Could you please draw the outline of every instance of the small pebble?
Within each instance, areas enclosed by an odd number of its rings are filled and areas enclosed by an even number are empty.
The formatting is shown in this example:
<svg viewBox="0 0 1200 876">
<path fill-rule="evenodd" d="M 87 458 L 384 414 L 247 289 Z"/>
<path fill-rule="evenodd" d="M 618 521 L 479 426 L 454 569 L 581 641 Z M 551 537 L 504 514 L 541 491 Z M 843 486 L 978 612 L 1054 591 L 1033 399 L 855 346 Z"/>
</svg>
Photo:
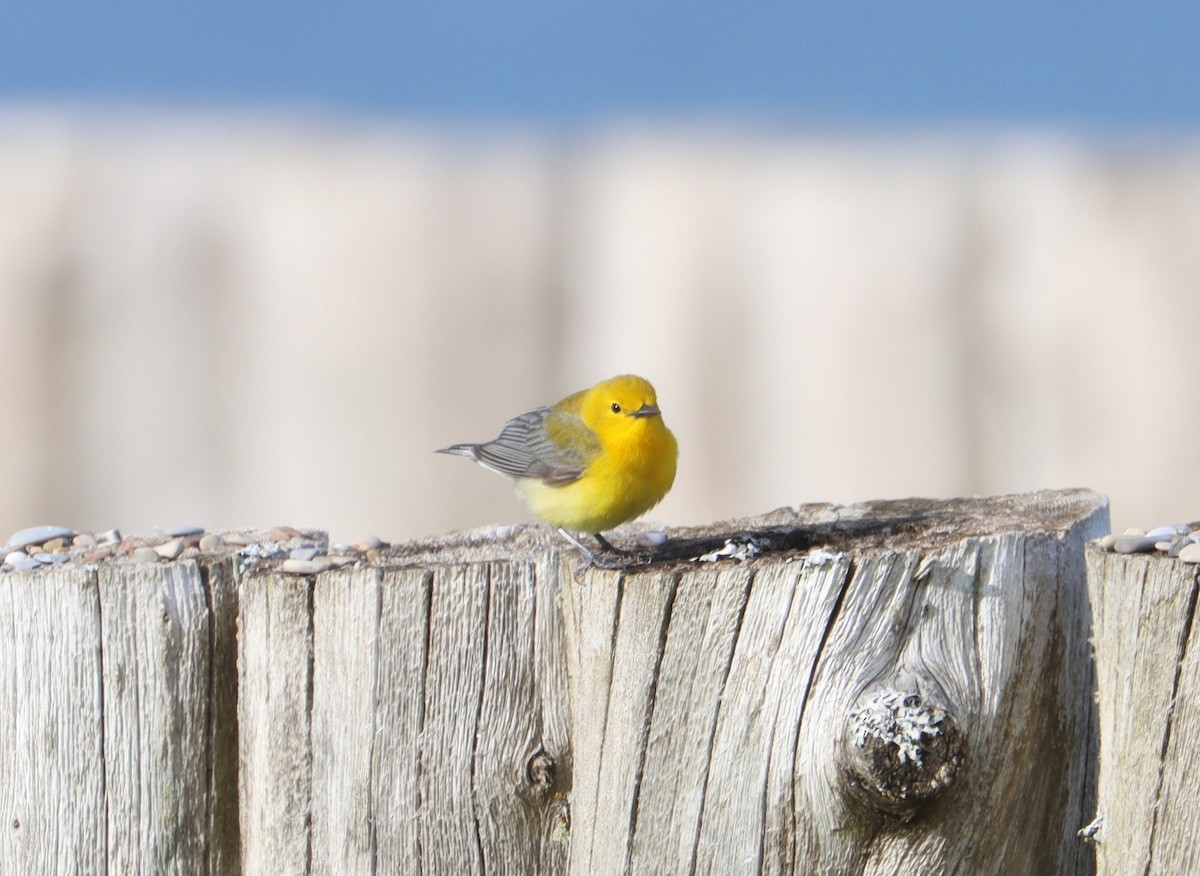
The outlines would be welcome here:
<svg viewBox="0 0 1200 876">
<path fill-rule="evenodd" d="M 290 558 L 296 560 L 311 560 L 320 553 L 319 549 L 315 547 L 305 547 L 291 550 L 289 554 Z"/>
<path fill-rule="evenodd" d="M 132 557 L 135 562 L 142 563 L 157 563 L 160 559 L 159 555 L 154 548 L 146 547 L 138 547 L 132 553 Z"/>
<path fill-rule="evenodd" d="M 97 543 L 96 537 L 90 533 L 78 533 L 72 541 L 72 545 L 76 547 L 85 548 L 95 547 Z"/>
<path fill-rule="evenodd" d="M 226 541 L 219 533 L 208 533 L 200 538 L 198 546 L 202 553 L 216 553 L 222 551 L 226 546 Z"/>
<path fill-rule="evenodd" d="M 155 553 L 162 558 L 169 560 L 177 559 L 183 551 L 186 543 L 182 537 L 177 537 L 154 548 Z"/>
<path fill-rule="evenodd" d="M 191 525 L 183 525 L 167 526 L 157 525 L 153 528 L 162 534 L 172 538 L 179 537 L 187 538 L 193 536 L 199 537 L 205 533 L 204 527 Z"/>
<path fill-rule="evenodd" d="M 370 536 L 361 540 L 354 545 L 359 551 L 376 550 L 385 548 L 389 545 L 377 536 Z"/>
<path fill-rule="evenodd" d="M 334 554 L 341 554 L 343 555 L 351 553 L 352 549 L 350 545 L 338 542 L 331 545 L 329 549 L 329 553 Z"/>
<path fill-rule="evenodd" d="M 1192 543 L 1188 544 L 1181 549 L 1176 558 L 1183 562 L 1193 564 L 1200 563 L 1200 543 Z"/>
<path fill-rule="evenodd" d="M 99 534 L 98 539 L 100 543 L 120 543 L 123 539 L 122 535 L 118 529 L 114 528 Z"/>
<path fill-rule="evenodd" d="M 6 554 L 4 563 L 20 571 L 29 571 L 38 568 L 41 564 L 38 560 L 29 556 L 22 550 L 15 550 Z"/>
<path fill-rule="evenodd" d="M 1123 554 L 1145 553 L 1155 550 L 1155 540 L 1142 535 L 1137 535 L 1128 533 L 1116 538 L 1113 544 L 1113 549 L 1116 553 Z"/>
<path fill-rule="evenodd" d="M 83 560 L 87 563 L 96 563 L 111 557 L 113 553 L 112 547 L 102 547 L 95 550 L 86 551 L 83 555 Z"/>
<path fill-rule="evenodd" d="M 1143 536 L 1146 534 L 1144 530 L 1134 527 L 1130 527 L 1124 531 L 1123 535 L 1130 536 Z"/>
<path fill-rule="evenodd" d="M 332 561 L 326 557 L 320 557 L 315 559 L 303 560 L 289 558 L 282 563 L 282 571 L 288 574 L 299 575 L 314 575 L 328 570 L 332 565 Z"/>
<path fill-rule="evenodd" d="M 1167 553 L 1175 542 L 1171 541 L 1157 541 L 1154 546 L 1156 550 Z"/>
<path fill-rule="evenodd" d="M 1177 535 L 1187 534 L 1188 529 L 1187 525 L 1172 524 L 1157 527 L 1145 533 L 1147 537 L 1154 538 L 1157 540 L 1168 540 Z"/>
<path fill-rule="evenodd" d="M 1113 546 L 1118 536 L 1110 532 L 1098 540 L 1098 544 L 1101 549 L 1110 552 L 1113 550 Z"/>
<path fill-rule="evenodd" d="M 54 553 L 62 550 L 68 541 L 63 537 L 58 537 L 49 540 L 43 543 L 42 546 L 43 551 L 47 553 Z"/>
<path fill-rule="evenodd" d="M 375 563 L 379 560 L 381 553 L 379 549 L 368 549 L 365 553 L 366 560 L 370 563 Z"/>
<path fill-rule="evenodd" d="M 63 553 L 36 552 L 32 557 L 42 563 L 52 564 L 53 563 L 63 563 L 68 562 L 71 558 L 69 554 Z"/>
<path fill-rule="evenodd" d="M 26 528 L 15 533 L 9 538 L 7 545 L 11 549 L 19 549 L 35 544 L 40 545 L 51 539 L 60 538 L 69 538 L 74 535 L 74 531 L 65 527 L 49 525 Z"/>
<path fill-rule="evenodd" d="M 303 533 L 292 527 L 284 526 L 273 527 L 269 530 L 268 537 L 271 541 L 280 542 L 288 541 L 294 538 L 303 538 Z"/>
<path fill-rule="evenodd" d="M 665 543 L 668 539 L 666 531 L 660 530 L 642 532 L 638 534 L 635 540 L 640 546 L 655 548 L 659 547 Z"/>
</svg>

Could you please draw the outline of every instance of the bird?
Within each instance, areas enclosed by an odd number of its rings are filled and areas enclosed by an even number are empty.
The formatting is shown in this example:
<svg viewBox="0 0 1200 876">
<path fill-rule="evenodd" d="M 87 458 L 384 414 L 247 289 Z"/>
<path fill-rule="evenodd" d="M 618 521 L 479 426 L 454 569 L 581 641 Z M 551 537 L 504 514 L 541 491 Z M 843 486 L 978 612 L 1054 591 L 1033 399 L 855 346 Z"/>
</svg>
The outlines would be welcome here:
<svg viewBox="0 0 1200 876">
<path fill-rule="evenodd" d="M 511 480 L 534 517 L 554 527 L 592 563 L 605 568 L 617 568 L 619 564 L 600 558 L 570 533 L 589 534 L 610 553 L 626 554 L 608 541 L 602 533 L 638 517 L 659 503 L 671 488 L 675 479 L 678 453 L 677 441 L 664 422 L 653 386 L 643 377 L 627 374 L 607 379 L 548 406 L 537 408 L 511 419 L 493 440 L 477 444 L 455 444 L 435 452 L 465 457 Z"/>
</svg>

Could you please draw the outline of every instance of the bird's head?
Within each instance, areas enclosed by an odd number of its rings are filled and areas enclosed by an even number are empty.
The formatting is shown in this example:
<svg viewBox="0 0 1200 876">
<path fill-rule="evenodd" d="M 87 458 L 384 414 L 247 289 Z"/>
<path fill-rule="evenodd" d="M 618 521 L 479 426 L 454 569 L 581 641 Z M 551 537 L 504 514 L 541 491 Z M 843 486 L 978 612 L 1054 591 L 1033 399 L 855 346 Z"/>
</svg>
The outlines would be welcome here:
<svg viewBox="0 0 1200 876">
<path fill-rule="evenodd" d="M 584 422 L 604 440 L 632 439 L 651 431 L 663 428 L 661 414 L 653 386 L 646 379 L 633 375 L 622 375 L 602 382 L 593 387 L 585 396 L 581 412 Z"/>
</svg>

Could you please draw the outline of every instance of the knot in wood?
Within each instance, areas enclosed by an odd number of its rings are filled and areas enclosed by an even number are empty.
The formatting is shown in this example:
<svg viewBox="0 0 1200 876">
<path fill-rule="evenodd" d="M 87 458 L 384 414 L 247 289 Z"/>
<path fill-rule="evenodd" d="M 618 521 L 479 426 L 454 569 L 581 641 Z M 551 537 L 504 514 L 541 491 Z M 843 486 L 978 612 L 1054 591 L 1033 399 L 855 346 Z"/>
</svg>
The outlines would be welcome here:
<svg viewBox="0 0 1200 876">
<path fill-rule="evenodd" d="M 953 785 L 965 757 L 966 740 L 955 720 L 946 710 L 925 702 L 918 694 L 885 689 L 872 695 L 850 712 L 843 748 L 842 771 L 854 791 L 874 807 L 907 820 L 914 816 L 921 803 L 941 793 Z"/>
<path fill-rule="evenodd" d="M 543 750 L 539 750 L 528 761 L 526 769 L 526 776 L 534 792 L 539 796 L 543 796 L 549 792 L 554 783 L 556 765 L 553 757 Z"/>
</svg>

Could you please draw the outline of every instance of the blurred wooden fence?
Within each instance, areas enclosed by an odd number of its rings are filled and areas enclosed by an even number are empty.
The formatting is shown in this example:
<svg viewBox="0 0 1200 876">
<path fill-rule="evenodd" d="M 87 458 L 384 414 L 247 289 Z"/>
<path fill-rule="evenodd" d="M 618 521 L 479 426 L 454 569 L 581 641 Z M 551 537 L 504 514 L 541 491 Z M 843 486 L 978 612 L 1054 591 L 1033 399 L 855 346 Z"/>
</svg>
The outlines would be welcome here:
<svg viewBox="0 0 1200 876">
<path fill-rule="evenodd" d="M 1200 432 L 1200 407 L 1188 403 L 1187 377 L 1200 371 L 1200 151 L 1192 142 L 1112 144 L 1043 134 L 830 136 L 668 128 L 600 131 L 561 141 L 517 132 L 441 132 L 411 127 L 188 116 L 70 116 L 11 109 L 0 113 L 0 300 L 6 319 L 0 352 L 2 531 L 49 520 L 87 529 L 207 521 L 321 523 L 342 539 L 365 535 L 368 526 L 393 539 L 525 516 L 502 482 L 430 457 L 432 447 L 489 436 L 508 417 L 614 373 L 637 371 L 652 379 L 683 451 L 676 489 L 655 515 L 672 523 L 707 520 L 790 503 L 878 496 L 983 494 L 1090 482 L 1112 496 L 1117 527 L 1190 519 L 1200 460 L 1183 438 Z"/>
</svg>

